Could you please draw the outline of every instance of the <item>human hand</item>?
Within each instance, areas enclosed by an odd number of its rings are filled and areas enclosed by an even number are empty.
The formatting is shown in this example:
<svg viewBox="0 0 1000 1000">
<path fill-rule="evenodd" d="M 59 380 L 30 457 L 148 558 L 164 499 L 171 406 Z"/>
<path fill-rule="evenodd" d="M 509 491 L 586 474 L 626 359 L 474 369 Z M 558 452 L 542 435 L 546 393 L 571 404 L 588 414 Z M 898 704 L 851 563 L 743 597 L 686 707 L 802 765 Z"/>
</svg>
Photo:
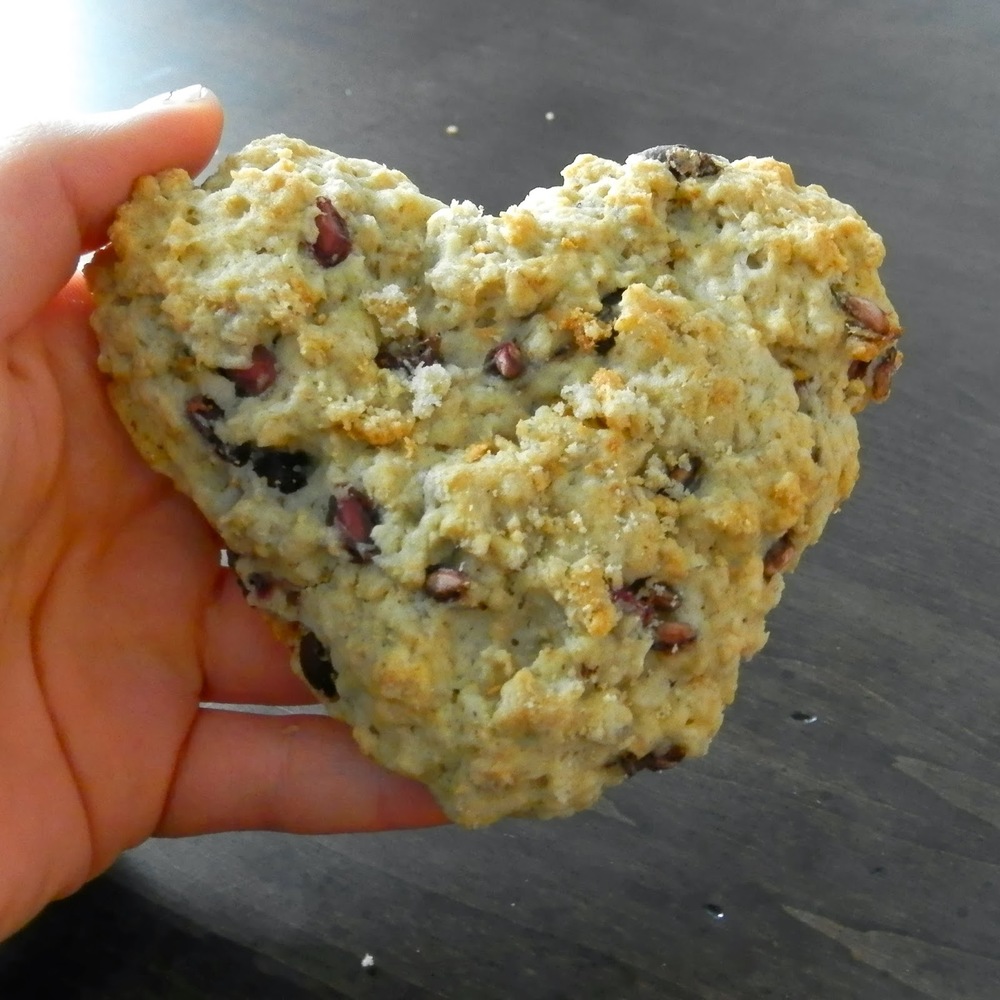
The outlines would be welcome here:
<svg viewBox="0 0 1000 1000">
<path fill-rule="evenodd" d="M 314 699 L 288 668 L 288 654 L 241 596 L 232 573 L 219 567 L 219 541 L 190 503 L 142 463 L 107 403 L 88 321 L 90 298 L 76 269 L 81 254 L 102 244 L 112 214 L 138 176 L 179 165 L 195 174 L 213 154 L 221 129 L 221 109 L 211 93 L 189 90 L 153 100 L 129 111 L 28 129 L 0 143 L 0 275 L 0 677 L 0 940 L 53 899 L 66 895 L 109 866 L 121 852 L 153 835 L 176 836 L 249 828 L 307 832 L 372 830 L 436 824 L 444 819 L 425 788 L 383 770 L 360 754 L 345 726 L 316 714 L 264 714 L 204 707 L 205 702 L 239 705 L 306 705 Z"/>
</svg>

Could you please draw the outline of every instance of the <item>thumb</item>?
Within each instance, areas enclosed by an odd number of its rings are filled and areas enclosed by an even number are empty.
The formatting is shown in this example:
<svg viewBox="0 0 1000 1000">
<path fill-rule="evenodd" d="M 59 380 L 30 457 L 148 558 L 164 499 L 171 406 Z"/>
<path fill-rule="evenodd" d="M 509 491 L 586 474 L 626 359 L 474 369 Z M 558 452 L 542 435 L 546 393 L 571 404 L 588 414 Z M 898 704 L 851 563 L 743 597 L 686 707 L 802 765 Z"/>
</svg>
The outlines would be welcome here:
<svg viewBox="0 0 1000 1000">
<path fill-rule="evenodd" d="M 29 126 L 0 140 L 0 215 L 5 235 L 0 244 L 0 340 L 39 311 L 73 274 L 81 254 L 101 244 L 116 207 L 127 199 L 137 177 L 180 166 L 195 174 L 206 164 L 217 147 L 222 125 L 222 110 L 214 94 L 197 85 L 154 98 L 128 110 Z"/>
</svg>

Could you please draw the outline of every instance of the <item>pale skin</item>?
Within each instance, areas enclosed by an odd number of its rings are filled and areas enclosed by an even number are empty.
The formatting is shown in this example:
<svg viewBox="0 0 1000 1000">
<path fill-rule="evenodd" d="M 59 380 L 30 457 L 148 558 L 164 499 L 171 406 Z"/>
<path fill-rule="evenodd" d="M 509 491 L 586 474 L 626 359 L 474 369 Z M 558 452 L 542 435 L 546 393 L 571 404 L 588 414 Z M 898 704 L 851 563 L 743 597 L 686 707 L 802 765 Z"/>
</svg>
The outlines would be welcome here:
<svg viewBox="0 0 1000 1000">
<path fill-rule="evenodd" d="M 109 220 L 138 176 L 178 165 L 196 173 L 208 162 L 220 138 L 222 112 L 213 94 L 195 91 L 155 99 L 128 111 L 32 128 L 0 142 L 0 491 L 0 940 L 16 930 L 54 899 L 67 895 L 108 867 L 120 853 L 152 836 L 183 836 L 227 830 L 264 829 L 309 833 L 390 829 L 438 824 L 444 818 L 425 788 L 380 768 L 359 753 L 345 727 L 316 714 L 270 715 L 205 707 L 204 703 L 303 706 L 314 699 L 288 668 L 288 653 L 243 599 L 231 574 L 219 566 L 219 540 L 188 501 L 142 463 L 109 407 L 88 322 L 90 300 L 77 268 L 80 255 L 103 243 Z"/>
</svg>

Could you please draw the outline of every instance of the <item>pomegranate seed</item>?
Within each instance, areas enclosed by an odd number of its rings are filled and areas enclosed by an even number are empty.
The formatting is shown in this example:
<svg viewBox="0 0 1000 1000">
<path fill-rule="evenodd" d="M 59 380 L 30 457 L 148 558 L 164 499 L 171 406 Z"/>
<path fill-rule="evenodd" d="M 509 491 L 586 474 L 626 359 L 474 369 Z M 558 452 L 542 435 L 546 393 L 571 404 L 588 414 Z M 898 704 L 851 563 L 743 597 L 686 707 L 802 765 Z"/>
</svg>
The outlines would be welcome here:
<svg viewBox="0 0 1000 1000">
<path fill-rule="evenodd" d="M 887 314 L 873 301 L 864 297 L 853 295 L 848 295 L 842 301 L 842 307 L 861 325 L 879 336 L 885 336 L 889 334 L 891 329 Z"/>
<path fill-rule="evenodd" d="M 869 363 L 859 360 L 853 360 L 850 364 L 848 370 L 848 380 L 857 380 L 864 379 L 868 369 Z"/>
<path fill-rule="evenodd" d="M 881 360 L 876 363 L 872 371 L 871 395 L 873 400 L 879 402 L 887 398 L 890 391 L 892 377 L 900 363 L 900 353 L 895 347 L 890 347 Z"/>
<path fill-rule="evenodd" d="M 367 495 L 353 487 L 347 487 L 331 498 L 326 522 L 337 529 L 342 543 L 355 563 L 368 563 L 380 551 L 372 539 L 372 529 L 379 522 L 375 506 Z"/>
<path fill-rule="evenodd" d="M 639 597 L 635 590 L 630 587 L 624 587 L 611 590 L 611 597 L 614 602 L 619 605 L 623 613 L 639 615 L 645 625 L 649 623 L 646 619 L 647 609 L 646 604 Z"/>
<path fill-rule="evenodd" d="M 674 588 L 664 583 L 653 583 L 647 589 L 647 601 L 652 609 L 661 613 L 666 613 L 676 610 L 681 604 L 681 597 Z"/>
<path fill-rule="evenodd" d="M 237 397 L 249 397 L 258 396 L 265 392 L 275 381 L 277 373 L 275 356 L 270 350 L 262 345 L 256 345 L 252 350 L 251 363 L 248 367 L 240 369 L 220 369 L 220 373 L 234 383 Z"/>
<path fill-rule="evenodd" d="M 424 586 L 425 591 L 436 600 L 443 602 L 453 601 L 462 597 L 469 589 L 471 582 L 469 577 L 463 570 L 447 567 L 437 567 L 430 570 L 426 578 Z"/>
<path fill-rule="evenodd" d="M 643 626 L 650 626 L 681 606 L 681 597 L 674 588 L 665 583 L 655 582 L 648 585 L 644 579 L 635 582 L 631 585 L 613 590 L 610 597 L 621 606 L 624 613 L 638 614 Z"/>
<path fill-rule="evenodd" d="M 795 547 L 788 532 L 775 541 L 766 552 L 764 558 L 764 580 L 770 580 L 777 574 L 783 571 L 789 566 L 795 555 L 796 551 Z"/>
<path fill-rule="evenodd" d="M 316 241 L 312 246 L 313 253 L 318 263 L 325 267 L 335 266 L 348 256 L 353 247 L 345 221 L 327 197 L 321 197 L 316 200 L 316 207 L 320 210 L 315 220 L 318 232 Z"/>
<path fill-rule="evenodd" d="M 697 637 L 697 633 L 693 627 L 683 622 L 664 622 L 656 628 L 654 641 L 652 645 L 652 650 L 663 653 L 674 654 L 684 647 L 694 642 Z"/>
<path fill-rule="evenodd" d="M 505 379 L 514 379 L 518 377 L 524 372 L 525 366 L 522 351 L 516 343 L 508 341 L 500 344 L 490 350 L 486 357 L 484 371 L 490 374 L 498 374 Z"/>
</svg>

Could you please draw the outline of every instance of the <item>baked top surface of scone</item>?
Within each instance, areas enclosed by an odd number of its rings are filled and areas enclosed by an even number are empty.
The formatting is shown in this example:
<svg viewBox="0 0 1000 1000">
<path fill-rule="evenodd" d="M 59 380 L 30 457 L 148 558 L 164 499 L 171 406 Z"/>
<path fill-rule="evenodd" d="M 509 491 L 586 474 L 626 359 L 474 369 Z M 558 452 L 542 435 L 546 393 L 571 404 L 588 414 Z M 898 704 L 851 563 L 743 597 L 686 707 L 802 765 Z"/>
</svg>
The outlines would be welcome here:
<svg viewBox="0 0 1000 1000">
<path fill-rule="evenodd" d="M 93 319 L 114 405 L 144 457 L 192 497 L 222 536 L 250 601 L 265 610 L 292 644 L 294 664 L 369 755 L 428 784 L 452 818 L 474 827 L 508 815 L 561 816 L 591 805 L 603 789 L 642 769 L 662 769 L 705 751 L 735 693 L 738 665 L 765 643 L 764 617 L 780 597 L 783 578 L 849 493 L 859 473 L 855 412 L 888 393 L 900 328 L 877 275 L 884 247 L 856 212 L 819 188 L 797 186 L 787 165 L 764 159 L 725 160 L 678 147 L 658 147 L 618 163 L 583 154 L 565 170 L 563 186 L 535 191 L 495 218 L 469 203 L 442 204 L 391 169 L 272 135 L 233 156 L 200 188 L 180 170 L 141 180 L 88 273 L 96 303 Z"/>
</svg>

